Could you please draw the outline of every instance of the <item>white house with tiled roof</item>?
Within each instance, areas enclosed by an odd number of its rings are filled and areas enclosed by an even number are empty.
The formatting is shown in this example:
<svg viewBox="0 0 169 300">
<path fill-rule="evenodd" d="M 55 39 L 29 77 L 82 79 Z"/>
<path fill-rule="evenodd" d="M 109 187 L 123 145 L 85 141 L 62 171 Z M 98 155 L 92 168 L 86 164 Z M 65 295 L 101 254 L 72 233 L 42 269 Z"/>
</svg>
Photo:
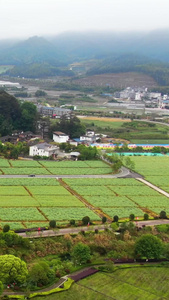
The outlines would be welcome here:
<svg viewBox="0 0 169 300">
<path fill-rule="evenodd" d="M 46 157 L 54 156 L 58 153 L 58 149 L 59 149 L 57 146 L 46 143 L 40 143 L 33 146 L 30 146 L 29 151 L 29 156 L 37 156 L 35 155 L 42 156 L 48 156 Z"/>
<path fill-rule="evenodd" d="M 69 140 L 69 136 L 66 134 L 62 132 L 58 131 L 54 132 L 53 133 L 53 141 L 57 143 L 65 143 Z"/>
</svg>

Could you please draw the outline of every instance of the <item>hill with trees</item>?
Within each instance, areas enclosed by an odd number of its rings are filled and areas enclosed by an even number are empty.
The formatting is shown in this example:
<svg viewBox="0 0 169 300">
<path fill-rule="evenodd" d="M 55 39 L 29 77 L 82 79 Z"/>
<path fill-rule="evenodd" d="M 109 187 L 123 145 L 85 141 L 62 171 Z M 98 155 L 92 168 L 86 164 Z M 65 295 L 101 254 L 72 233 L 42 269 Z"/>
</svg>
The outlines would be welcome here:
<svg viewBox="0 0 169 300">
<path fill-rule="evenodd" d="M 0 135 L 3 136 L 13 133 L 11 132 L 14 130 L 20 129 L 24 131 L 30 130 L 34 132 L 35 130 L 36 121 L 37 113 L 36 107 L 33 103 L 27 102 L 21 103 L 14 97 L 10 95 L 6 92 L 2 90 L 0 90 Z"/>
</svg>

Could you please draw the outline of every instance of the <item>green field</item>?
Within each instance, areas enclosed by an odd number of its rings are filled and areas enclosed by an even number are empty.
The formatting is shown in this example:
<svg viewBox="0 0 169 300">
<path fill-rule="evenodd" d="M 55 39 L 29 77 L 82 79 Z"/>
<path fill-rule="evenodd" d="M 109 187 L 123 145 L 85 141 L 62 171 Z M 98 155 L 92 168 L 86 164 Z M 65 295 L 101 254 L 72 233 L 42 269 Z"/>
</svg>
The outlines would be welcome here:
<svg viewBox="0 0 169 300">
<path fill-rule="evenodd" d="M 168 279 L 169 277 L 169 268 L 161 267 L 136 267 L 138 268 L 120 269 L 113 273 L 102 273 L 100 272 L 86 278 L 76 283 L 74 283 L 68 291 L 54 294 L 46 297 L 37 297 L 36 300 L 63 300 L 67 299 L 72 300 L 97 300 L 107 300 L 111 299 L 118 300 L 156 300 L 169 299 Z"/>
<path fill-rule="evenodd" d="M 12 69 L 14 67 L 11 65 L 12 66 L 8 65 L 0 65 L 0 74 L 1 74 L 7 71 L 8 70 Z"/>
<path fill-rule="evenodd" d="M 161 141 L 168 140 L 168 127 L 164 124 L 157 124 L 139 121 L 126 122 L 124 121 L 126 120 L 117 122 L 118 121 L 113 121 L 109 118 L 105 118 L 98 120 L 97 121 L 95 117 L 88 119 L 83 118 L 81 121 L 84 124 L 95 131 L 98 132 L 102 131 L 102 132 L 107 134 L 113 139 L 114 138 L 118 138 L 125 139 L 132 142 L 132 143 L 136 141 L 140 144 L 141 140 L 146 142 L 149 141 L 149 143 L 157 143 L 157 141 Z"/>
<path fill-rule="evenodd" d="M 88 162 L 80 161 L 75 162 L 73 161 L 63 161 L 59 162 L 55 161 L 35 161 L 13 160 L 8 160 L 0 159 L 0 174 L 11 175 L 32 175 L 30 174 L 39 175 L 51 175 L 49 174 L 58 175 L 92 175 L 107 174 L 112 173 L 112 171 L 111 167 L 107 164 L 101 161 L 86 161 Z"/>
<path fill-rule="evenodd" d="M 16 228 L 16 225 L 23 227 L 30 227 L 35 223 L 38 227 L 41 222 L 47 225 L 52 218 L 59 222 L 69 222 L 72 218 L 79 222 L 84 216 L 88 215 L 92 221 L 96 221 L 101 220 L 97 213 L 101 211 L 111 218 L 117 215 L 121 218 L 128 218 L 132 212 L 137 217 L 143 217 L 144 213 L 148 210 L 150 215 L 159 214 L 161 210 L 165 210 L 169 216 L 169 199 L 156 191 L 137 180 L 132 178 L 64 178 L 60 182 L 54 178 L 39 178 L 35 177 L 31 178 L 2 178 L 0 180 L 0 221 L 1 227 L 8 222 L 11 224 L 11 228 Z M 42 161 L 38 162 L 32 161 L 22 161 L 4 160 L 0 159 L 1 169 L 9 173 L 20 174 L 27 172 L 34 173 L 50 173 L 49 170 L 57 173 L 63 171 L 63 174 L 83 174 L 84 171 L 89 174 L 95 174 L 104 173 L 105 170 L 109 170 L 109 166 L 101 161 L 80 161 L 74 162 L 68 161 L 56 162 Z M 135 167 L 136 171 L 146 176 L 146 179 L 159 186 L 169 192 L 169 157 L 133 157 L 132 159 L 135 163 Z M 92 210 L 87 207 L 88 203 L 94 206 Z M 68 188 L 65 188 L 66 184 Z"/>
<path fill-rule="evenodd" d="M 158 157 L 150 157 L 142 156 L 140 157 L 132 157 L 131 159 L 135 164 L 135 171 L 143 175 L 147 181 L 148 181 L 159 187 L 167 192 L 169 192 L 169 158 L 168 156 Z"/>
</svg>

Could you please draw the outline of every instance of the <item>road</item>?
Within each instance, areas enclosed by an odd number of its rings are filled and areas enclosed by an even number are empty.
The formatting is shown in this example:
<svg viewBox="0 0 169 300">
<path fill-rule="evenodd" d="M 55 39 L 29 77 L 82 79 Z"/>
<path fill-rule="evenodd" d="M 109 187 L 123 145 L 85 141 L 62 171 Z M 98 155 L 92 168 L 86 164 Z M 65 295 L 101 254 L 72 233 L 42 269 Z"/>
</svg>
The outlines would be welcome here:
<svg viewBox="0 0 169 300">
<path fill-rule="evenodd" d="M 45 237 L 62 236 L 66 234 L 77 234 L 83 231 L 95 231 L 95 229 L 102 230 L 103 230 L 106 228 L 110 228 L 110 224 L 106 224 L 102 225 L 95 225 L 79 227 L 73 227 L 60 229 L 56 230 L 57 229 L 51 230 L 41 231 L 37 232 L 19 233 L 17 234 L 25 238 L 34 238 Z M 142 227 L 143 225 L 148 226 L 153 226 L 163 224 L 169 224 L 169 220 L 150 220 L 146 221 L 141 221 L 135 222 L 135 225 L 139 227 Z"/>
<path fill-rule="evenodd" d="M 130 172 L 127 168 L 123 167 L 122 167 L 119 173 L 115 174 L 96 175 L 35 175 L 35 177 L 31 177 L 28 175 L 0 175 L 0 178 L 112 178 L 125 177 L 129 175 L 130 173 Z"/>
</svg>

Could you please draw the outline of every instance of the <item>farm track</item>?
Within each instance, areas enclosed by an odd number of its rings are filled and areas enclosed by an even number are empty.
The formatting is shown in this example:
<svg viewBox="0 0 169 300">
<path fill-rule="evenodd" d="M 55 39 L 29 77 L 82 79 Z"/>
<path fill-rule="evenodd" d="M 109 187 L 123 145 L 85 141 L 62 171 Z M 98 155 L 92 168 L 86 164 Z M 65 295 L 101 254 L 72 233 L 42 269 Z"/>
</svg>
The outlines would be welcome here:
<svg viewBox="0 0 169 300">
<path fill-rule="evenodd" d="M 169 198 L 169 193 L 166 192 L 160 188 L 159 188 L 146 180 L 142 178 L 136 178 L 137 180 L 143 183 L 149 187 L 153 189 L 163 195 Z"/>
</svg>

